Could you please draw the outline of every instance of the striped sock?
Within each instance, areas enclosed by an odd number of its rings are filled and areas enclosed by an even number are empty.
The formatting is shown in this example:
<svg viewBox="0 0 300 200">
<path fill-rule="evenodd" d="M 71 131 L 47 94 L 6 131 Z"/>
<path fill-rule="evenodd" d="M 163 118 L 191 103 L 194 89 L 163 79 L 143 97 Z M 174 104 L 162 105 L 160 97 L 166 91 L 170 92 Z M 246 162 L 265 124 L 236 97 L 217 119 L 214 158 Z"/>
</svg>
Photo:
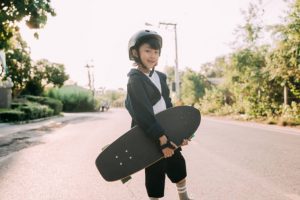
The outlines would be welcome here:
<svg viewBox="0 0 300 200">
<path fill-rule="evenodd" d="M 180 200 L 190 200 L 187 193 L 186 183 L 185 181 L 181 183 L 178 183 L 176 184 L 178 193 Z"/>
</svg>

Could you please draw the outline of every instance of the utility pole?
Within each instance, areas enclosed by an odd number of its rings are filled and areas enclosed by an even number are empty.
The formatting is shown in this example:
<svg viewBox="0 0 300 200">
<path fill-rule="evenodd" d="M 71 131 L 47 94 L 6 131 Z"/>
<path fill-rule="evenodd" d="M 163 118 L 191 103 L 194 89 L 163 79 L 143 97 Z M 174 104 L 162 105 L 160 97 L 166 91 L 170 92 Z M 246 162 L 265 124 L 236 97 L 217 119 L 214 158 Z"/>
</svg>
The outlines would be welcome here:
<svg viewBox="0 0 300 200">
<path fill-rule="evenodd" d="M 178 58 L 177 35 L 177 24 L 175 23 L 173 23 L 159 22 L 159 28 L 162 24 L 163 25 L 167 28 L 168 26 L 172 26 L 174 31 L 175 39 L 175 65 L 174 69 L 175 77 L 175 88 L 177 100 L 180 100 L 180 80 L 178 66 Z M 145 25 L 148 26 L 154 26 L 151 24 L 146 22 Z"/>
<path fill-rule="evenodd" d="M 288 89 L 285 83 L 284 88 L 284 104 L 285 106 L 288 105 Z"/>
<path fill-rule="evenodd" d="M 163 22 L 159 22 L 159 26 L 163 25 L 167 27 L 166 28 L 169 26 L 172 26 L 174 31 L 175 45 L 175 66 L 174 70 L 175 76 L 175 88 L 177 100 L 180 100 L 180 80 L 178 66 L 178 55 L 177 38 L 177 24 L 175 23 L 169 23 Z"/>
<path fill-rule="evenodd" d="M 94 73 L 90 71 L 94 68 L 94 65 L 90 63 L 85 66 L 87 68 L 88 74 L 88 85 L 91 92 L 92 90 L 93 98 L 94 96 L 95 91 L 94 88 Z"/>
</svg>

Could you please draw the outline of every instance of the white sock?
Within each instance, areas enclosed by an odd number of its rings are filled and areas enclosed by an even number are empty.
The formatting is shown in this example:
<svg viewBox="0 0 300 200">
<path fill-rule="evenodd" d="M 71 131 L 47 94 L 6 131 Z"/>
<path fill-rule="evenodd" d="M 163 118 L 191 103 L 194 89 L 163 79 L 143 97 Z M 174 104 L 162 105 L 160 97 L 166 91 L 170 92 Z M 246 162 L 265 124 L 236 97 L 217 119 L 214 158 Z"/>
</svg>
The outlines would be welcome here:
<svg viewBox="0 0 300 200">
<path fill-rule="evenodd" d="M 180 200 L 190 200 L 187 193 L 186 182 L 187 181 L 182 181 L 184 182 L 178 183 L 176 184 L 178 193 Z"/>
</svg>

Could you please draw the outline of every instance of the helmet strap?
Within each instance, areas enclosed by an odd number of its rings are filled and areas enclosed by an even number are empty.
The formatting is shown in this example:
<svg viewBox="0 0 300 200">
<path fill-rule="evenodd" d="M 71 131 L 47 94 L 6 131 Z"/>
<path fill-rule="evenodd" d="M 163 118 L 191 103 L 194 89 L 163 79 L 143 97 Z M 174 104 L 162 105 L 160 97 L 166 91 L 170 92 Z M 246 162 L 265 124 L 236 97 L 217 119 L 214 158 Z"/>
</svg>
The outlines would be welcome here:
<svg viewBox="0 0 300 200">
<path fill-rule="evenodd" d="M 150 78 L 153 74 L 155 69 L 155 65 L 150 72 L 149 75 Z"/>
</svg>

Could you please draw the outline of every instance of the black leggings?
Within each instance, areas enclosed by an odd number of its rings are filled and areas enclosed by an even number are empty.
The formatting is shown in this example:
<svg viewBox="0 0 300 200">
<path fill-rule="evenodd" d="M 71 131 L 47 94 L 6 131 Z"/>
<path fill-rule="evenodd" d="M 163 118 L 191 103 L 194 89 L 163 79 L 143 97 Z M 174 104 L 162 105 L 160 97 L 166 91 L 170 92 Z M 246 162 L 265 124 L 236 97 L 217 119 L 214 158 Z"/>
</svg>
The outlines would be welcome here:
<svg viewBox="0 0 300 200">
<path fill-rule="evenodd" d="M 145 169 L 145 181 L 147 192 L 149 197 L 160 198 L 164 196 L 165 178 L 166 173 L 168 177 L 173 183 L 176 183 L 182 180 L 187 176 L 185 160 L 180 151 L 177 150 L 172 157 L 164 159 L 161 160 L 150 166 Z"/>
</svg>

